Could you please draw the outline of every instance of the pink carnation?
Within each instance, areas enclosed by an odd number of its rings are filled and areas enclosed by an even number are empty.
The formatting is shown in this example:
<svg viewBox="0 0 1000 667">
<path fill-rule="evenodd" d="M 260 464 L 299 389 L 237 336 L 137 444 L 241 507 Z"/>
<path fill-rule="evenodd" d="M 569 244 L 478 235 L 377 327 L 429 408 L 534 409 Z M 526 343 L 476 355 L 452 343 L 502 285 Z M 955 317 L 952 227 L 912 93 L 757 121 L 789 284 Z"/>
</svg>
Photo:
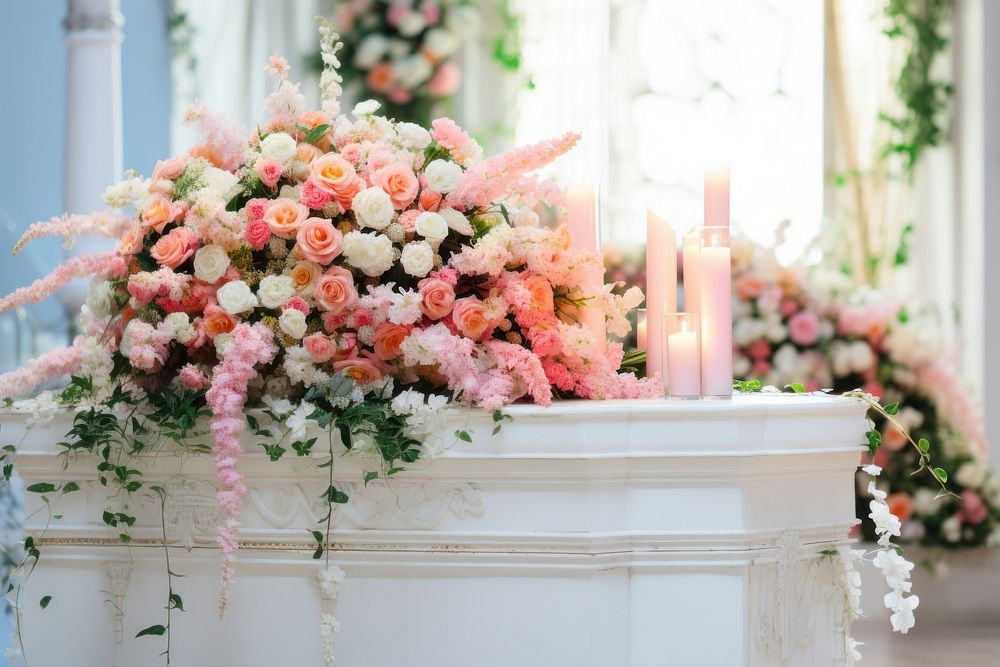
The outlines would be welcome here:
<svg viewBox="0 0 1000 667">
<path fill-rule="evenodd" d="M 298 310 L 307 316 L 310 312 L 310 308 L 307 302 L 301 297 L 296 295 L 289 298 L 287 302 L 285 303 L 284 308 Z"/>
<path fill-rule="evenodd" d="M 248 201 L 244 209 L 249 220 L 253 221 L 262 219 L 271 202 L 271 200 L 264 198 L 255 198 Z"/>
<path fill-rule="evenodd" d="M 256 171 L 262 182 L 272 189 L 277 184 L 281 177 L 283 172 L 283 165 L 275 159 L 267 158 L 258 161 L 256 164 Z"/>
<path fill-rule="evenodd" d="M 333 200 L 333 196 L 329 191 L 319 186 L 313 179 L 308 179 L 303 184 L 299 192 L 300 202 L 312 210 L 321 210 Z"/>
<path fill-rule="evenodd" d="M 264 219 L 256 219 L 247 224 L 245 231 L 245 235 L 248 243 L 253 249 L 258 251 L 263 249 L 269 241 L 272 235 L 270 225 Z"/>
<path fill-rule="evenodd" d="M 210 384 L 210 380 L 205 376 L 203 372 L 194 365 L 189 363 L 182 367 L 178 375 L 178 381 L 186 388 L 196 391 L 207 388 Z"/>
</svg>

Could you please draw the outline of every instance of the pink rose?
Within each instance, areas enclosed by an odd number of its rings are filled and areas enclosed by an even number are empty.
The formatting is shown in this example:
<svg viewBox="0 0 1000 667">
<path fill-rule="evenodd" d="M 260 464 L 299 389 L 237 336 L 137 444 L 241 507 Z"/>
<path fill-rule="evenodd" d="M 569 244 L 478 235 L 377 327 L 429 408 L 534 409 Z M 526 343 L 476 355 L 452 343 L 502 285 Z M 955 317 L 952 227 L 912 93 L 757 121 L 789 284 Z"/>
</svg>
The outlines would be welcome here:
<svg viewBox="0 0 1000 667">
<path fill-rule="evenodd" d="M 264 214 L 271 203 L 271 200 L 264 198 L 255 198 L 248 201 L 244 209 L 247 215 L 247 219 L 251 221 L 263 219 Z"/>
<path fill-rule="evenodd" d="M 885 389 L 883 385 L 876 380 L 871 380 L 863 384 L 862 390 L 865 392 L 881 398 L 885 395 Z"/>
<path fill-rule="evenodd" d="M 380 169 L 374 175 L 374 180 L 390 197 L 395 209 L 402 210 L 411 204 L 417 197 L 419 186 L 417 178 L 409 167 L 400 163 L 391 163 Z"/>
<path fill-rule="evenodd" d="M 150 254 L 157 263 L 164 267 L 175 269 L 193 255 L 198 246 L 198 236 L 190 230 L 184 227 L 176 227 L 168 234 L 160 238 L 150 249 Z"/>
<path fill-rule="evenodd" d="M 326 219 L 313 217 L 306 220 L 300 225 L 296 237 L 296 248 L 299 254 L 306 259 L 321 264 L 328 264 L 341 253 L 343 237 L 340 231 L 333 227 L 332 223 Z"/>
<path fill-rule="evenodd" d="M 352 332 L 345 333 L 337 339 L 337 351 L 334 357 L 334 361 L 341 361 L 357 357 L 359 353 L 358 350 L 358 344 L 356 334 Z"/>
<path fill-rule="evenodd" d="M 419 199 L 420 210 L 438 212 L 443 196 L 440 194 L 428 189 L 425 189 L 421 191 Z"/>
<path fill-rule="evenodd" d="M 412 100 L 414 94 L 410 90 L 400 87 L 392 87 L 386 94 L 388 99 L 395 104 L 405 104 Z"/>
<path fill-rule="evenodd" d="M 443 280 L 435 278 L 425 278 L 419 282 L 418 288 L 421 299 L 420 307 L 423 314 L 432 320 L 438 320 L 450 313 L 455 300 L 455 293 L 452 285 Z"/>
<path fill-rule="evenodd" d="M 421 3 L 420 8 L 428 25 L 434 25 L 439 22 L 441 14 L 440 7 L 437 2 L 430 0 L 425 0 Z"/>
<path fill-rule="evenodd" d="M 128 226 L 121 235 L 118 248 L 118 252 L 123 255 L 134 255 L 140 252 L 143 247 L 146 229 L 136 224 Z"/>
<path fill-rule="evenodd" d="M 303 345 L 309 354 L 312 360 L 317 363 L 324 363 L 332 359 L 337 351 L 337 347 L 330 337 L 320 333 L 316 333 L 303 338 Z"/>
<path fill-rule="evenodd" d="M 766 360 L 770 358 L 772 350 L 770 344 L 764 340 L 756 340 L 747 350 L 747 355 L 751 358 L 758 361 L 762 360 Z"/>
<path fill-rule="evenodd" d="M 352 313 L 353 327 L 356 329 L 366 326 L 373 325 L 374 320 L 374 316 L 372 312 L 366 308 L 359 308 Z"/>
<path fill-rule="evenodd" d="M 270 225 L 262 219 L 258 219 L 250 221 L 245 230 L 245 234 L 248 244 L 255 250 L 262 250 L 268 243 L 272 235 Z"/>
<path fill-rule="evenodd" d="M 333 369 L 336 372 L 343 372 L 346 376 L 351 378 L 358 384 L 369 384 L 378 380 L 383 376 L 382 367 L 373 359 L 366 356 L 360 356 L 352 358 L 334 362 Z"/>
<path fill-rule="evenodd" d="M 421 211 L 415 209 L 411 209 L 400 214 L 397 221 L 403 228 L 406 233 L 413 233 L 415 230 L 415 220 L 421 213 Z"/>
<path fill-rule="evenodd" d="M 344 159 L 353 164 L 355 164 L 360 160 L 361 154 L 361 146 L 356 143 L 349 143 L 340 148 L 340 154 Z"/>
<path fill-rule="evenodd" d="M 395 26 L 399 24 L 408 14 L 410 10 L 410 2 L 405 3 L 396 2 L 391 3 L 386 14 L 386 19 L 389 24 Z"/>
<path fill-rule="evenodd" d="M 273 189 L 280 179 L 284 170 L 283 165 L 275 159 L 267 158 L 258 161 L 255 166 L 258 175 L 263 183 Z"/>
<path fill-rule="evenodd" d="M 313 210 L 321 210 L 333 200 L 332 194 L 317 185 L 315 181 L 308 179 L 303 184 L 299 192 L 300 200 L 304 205 Z"/>
<path fill-rule="evenodd" d="M 290 239 L 295 238 L 298 228 L 309 216 L 309 211 L 304 205 L 285 198 L 274 201 L 267 209 L 263 218 L 269 225 L 273 233 L 281 238 Z"/>
<path fill-rule="evenodd" d="M 348 309 L 356 303 L 358 296 L 353 277 L 350 271 L 342 267 L 333 267 L 319 278 L 314 289 L 314 294 L 318 307 L 322 310 L 338 314 Z"/>
<path fill-rule="evenodd" d="M 305 315 L 309 315 L 311 309 L 306 301 L 301 296 L 294 295 L 288 299 L 284 306 L 285 309 L 291 309 L 298 310 Z"/>
<path fill-rule="evenodd" d="M 743 274 L 737 278 L 734 284 L 735 291 L 741 299 L 746 300 L 755 298 L 761 294 L 766 286 L 765 280 L 753 274 Z"/>
<path fill-rule="evenodd" d="M 801 346 L 806 347 L 814 345 L 818 339 L 819 331 L 819 321 L 816 315 L 812 311 L 804 310 L 797 313 L 790 318 L 788 322 L 789 337 L 792 342 Z"/>
<path fill-rule="evenodd" d="M 456 328 L 462 335 L 474 340 L 481 340 L 488 334 L 492 332 L 491 322 L 485 305 L 477 297 L 472 296 L 455 300 L 451 316 Z"/>
<path fill-rule="evenodd" d="M 973 525 L 979 524 L 988 517 L 989 512 L 980 495 L 974 491 L 966 490 L 961 493 L 962 504 L 962 508 L 960 513 L 966 522 Z"/>
<path fill-rule="evenodd" d="M 795 299 L 787 298 L 783 298 L 780 304 L 779 310 L 782 316 L 788 317 L 799 311 L 799 304 Z"/>
<path fill-rule="evenodd" d="M 451 96 L 458 88 L 461 82 L 461 71 L 457 65 L 450 62 L 446 62 L 439 67 L 428 83 L 428 89 L 432 97 L 441 98 Z"/>
<path fill-rule="evenodd" d="M 195 391 L 206 388 L 212 383 L 207 378 L 195 365 L 188 363 L 180 371 L 178 375 L 178 379 L 182 386 Z"/>
<path fill-rule="evenodd" d="M 187 156 L 179 156 L 163 161 L 157 161 L 151 176 L 151 180 L 174 180 L 181 174 L 187 163 Z"/>
<path fill-rule="evenodd" d="M 772 365 L 765 360 L 758 360 L 753 363 L 751 370 L 752 375 L 760 377 L 765 376 L 770 373 L 772 369 Z"/>
</svg>

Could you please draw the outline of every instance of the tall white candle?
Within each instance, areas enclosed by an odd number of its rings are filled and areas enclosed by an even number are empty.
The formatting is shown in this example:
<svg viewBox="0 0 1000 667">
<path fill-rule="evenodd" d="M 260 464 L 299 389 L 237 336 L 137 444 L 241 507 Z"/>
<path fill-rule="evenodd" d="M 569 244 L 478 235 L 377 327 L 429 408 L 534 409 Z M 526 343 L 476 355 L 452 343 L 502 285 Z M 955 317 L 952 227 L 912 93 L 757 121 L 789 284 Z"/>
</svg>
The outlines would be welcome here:
<svg viewBox="0 0 1000 667">
<path fill-rule="evenodd" d="M 700 255 L 701 327 L 701 347 L 702 393 L 707 396 L 727 397 L 732 395 L 732 315 L 731 254 L 729 246 L 729 227 L 705 227 L 703 245 Z"/>
<path fill-rule="evenodd" d="M 669 392 L 670 396 L 691 397 L 698 397 L 701 392 L 699 353 L 699 344 L 697 331 L 688 326 L 686 319 L 680 319 L 680 330 L 673 333 L 669 333 L 667 337 L 667 364 L 669 380 Z"/>
<path fill-rule="evenodd" d="M 658 374 L 666 381 L 663 351 L 664 338 L 663 323 L 664 313 L 676 311 L 676 262 L 677 258 L 676 237 L 673 228 L 665 221 L 647 209 L 647 241 L 646 254 L 647 288 L 646 298 L 647 314 L 647 376 L 652 377 Z"/>
<path fill-rule="evenodd" d="M 685 235 L 683 239 L 682 262 L 683 268 L 684 312 L 691 313 L 698 313 L 700 309 L 700 266 L 701 232 L 693 232 Z"/>
<path fill-rule="evenodd" d="M 728 166 L 706 170 L 704 180 L 704 223 L 706 227 L 730 225 L 730 170 Z"/>
<path fill-rule="evenodd" d="M 596 186 L 590 183 L 570 184 L 567 193 L 567 224 L 573 246 L 602 257 L 601 253 L 599 228 L 597 215 Z M 606 350 L 607 336 L 605 315 L 599 308 L 584 304 L 578 311 L 579 323 L 589 330 L 595 341 L 595 349 L 602 353 Z M 581 286 L 585 296 L 592 297 L 603 291 L 604 279 L 603 271 L 600 275 L 594 274 Z"/>
</svg>

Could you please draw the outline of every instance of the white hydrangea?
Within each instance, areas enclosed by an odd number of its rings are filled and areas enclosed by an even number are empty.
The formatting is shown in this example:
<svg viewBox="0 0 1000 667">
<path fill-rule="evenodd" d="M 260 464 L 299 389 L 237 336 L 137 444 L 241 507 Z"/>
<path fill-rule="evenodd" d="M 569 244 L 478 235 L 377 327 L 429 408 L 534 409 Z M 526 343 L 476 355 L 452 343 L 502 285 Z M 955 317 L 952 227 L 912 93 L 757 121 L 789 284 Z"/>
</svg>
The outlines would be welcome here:
<svg viewBox="0 0 1000 667">
<path fill-rule="evenodd" d="M 392 222 L 395 212 L 391 198 L 380 187 L 374 186 L 360 191 L 355 197 L 352 204 L 352 209 L 361 228 L 371 228 L 377 230 L 383 230 Z"/>
<path fill-rule="evenodd" d="M 400 86 L 407 89 L 415 88 L 429 79 L 433 72 L 433 69 L 431 65 L 423 54 L 416 53 L 396 61 L 394 68 L 397 80 Z"/>
<path fill-rule="evenodd" d="M 220 307 L 228 313 L 234 315 L 248 311 L 259 305 L 258 300 L 247 283 L 241 280 L 230 281 L 217 290 L 216 297 Z"/>
<path fill-rule="evenodd" d="M 403 325 L 412 324 L 420 320 L 422 316 L 422 312 L 420 309 L 421 297 L 419 293 L 413 290 L 403 290 L 405 291 L 393 293 L 392 298 L 392 303 L 388 310 L 388 318 L 391 323 Z"/>
<path fill-rule="evenodd" d="M 407 274 L 417 277 L 424 277 L 434 268 L 434 260 L 435 254 L 429 243 L 425 241 L 417 241 L 406 244 L 402 250 L 400 260 L 402 267 Z"/>
<path fill-rule="evenodd" d="M 954 480 L 960 485 L 969 489 L 979 489 L 985 481 L 988 471 L 987 466 L 978 460 L 963 463 L 954 474 Z"/>
<path fill-rule="evenodd" d="M 198 196 L 227 202 L 235 195 L 239 188 L 239 179 L 234 173 L 212 166 L 208 166 L 201 176 L 203 185 L 198 192 Z"/>
<path fill-rule="evenodd" d="M 220 246 L 212 244 L 212 245 L 203 246 L 196 251 L 193 262 L 195 275 L 198 279 L 211 284 L 216 282 L 223 276 L 230 265 L 230 260 L 227 252 Z"/>
<path fill-rule="evenodd" d="M 306 315 L 301 311 L 294 308 L 288 308 L 283 311 L 278 320 L 279 327 L 285 333 L 291 337 L 296 339 L 300 339 L 305 335 L 307 328 Z"/>
<path fill-rule="evenodd" d="M 415 11 L 411 11 L 402 17 L 397 26 L 399 33 L 405 37 L 413 37 L 420 33 L 426 27 L 427 22 L 422 13 Z"/>
<path fill-rule="evenodd" d="M 312 385 L 315 380 L 317 373 L 317 369 L 308 352 L 304 347 L 299 345 L 286 348 L 283 365 L 286 374 L 292 383 L 301 383 L 308 387 Z"/>
<path fill-rule="evenodd" d="M 123 208 L 149 196 L 149 183 L 133 173 L 120 182 L 106 188 L 103 195 L 103 198 L 106 204 L 114 208 Z"/>
<path fill-rule="evenodd" d="M 261 154 L 264 158 L 269 158 L 284 163 L 293 158 L 296 154 L 297 145 L 295 139 L 286 133 L 282 132 L 276 132 L 267 135 L 260 143 L 259 147 Z"/>
<path fill-rule="evenodd" d="M 352 231 L 345 235 L 343 241 L 344 256 L 351 265 L 371 277 L 378 277 L 392 266 L 394 258 L 392 241 L 384 235 Z"/>
<path fill-rule="evenodd" d="M 441 159 L 435 159 L 428 164 L 425 169 L 424 174 L 426 178 L 428 187 L 433 191 L 444 194 L 448 193 L 455 188 L 463 174 L 461 166 L 449 160 Z"/>
<path fill-rule="evenodd" d="M 290 276 L 284 275 L 269 275 L 262 279 L 258 286 L 258 297 L 262 306 L 272 309 L 276 309 L 284 305 L 295 292 L 294 284 Z"/>
</svg>

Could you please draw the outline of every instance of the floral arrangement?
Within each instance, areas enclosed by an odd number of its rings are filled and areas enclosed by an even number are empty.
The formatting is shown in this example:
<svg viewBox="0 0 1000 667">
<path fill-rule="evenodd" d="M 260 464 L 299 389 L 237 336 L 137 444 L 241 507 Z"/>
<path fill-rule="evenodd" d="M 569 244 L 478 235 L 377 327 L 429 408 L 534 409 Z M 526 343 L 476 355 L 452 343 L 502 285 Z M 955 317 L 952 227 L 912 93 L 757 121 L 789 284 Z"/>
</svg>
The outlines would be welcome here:
<svg viewBox="0 0 1000 667">
<path fill-rule="evenodd" d="M 952 369 L 954 364 L 933 315 L 902 303 L 892 294 L 853 286 L 843 274 L 797 264 L 782 266 L 771 251 L 748 244 L 734 245 L 734 374 L 739 378 L 755 378 L 778 387 L 800 381 L 806 390 L 830 389 L 841 394 L 860 387 L 887 405 L 899 405 L 892 420 L 879 417 L 871 434 L 872 462 L 882 471 L 876 488 L 901 521 L 901 542 L 955 548 L 1000 543 L 1000 485 L 987 463 L 987 446 L 980 409 Z M 921 452 L 908 444 L 907 432 L 915 442 L 935 442 L 939 465 L 952 472 L 948 483 L 955 494 L 942 495 L 933 475 L 910 473 L 920 467 Z M 859 477 L 858 499 L 859 517 L 874 496 L 867 483 Z M 875 524 L 866 520 L 860 527 L 868 540 L 876 539 Z"/>
<path fill-rule="evenodd" d="M 346 82 L 357 85 L 359 99 L 371 98 L 380 102 L 388 115 L 397 119 L 427 124 L 437 109 L 451 98 L 461 84 L 462 72 L 453 58 L 468 36 L 482 22 L 481 9 L 477 3 L 461 0 L 338 0 L 334 5 L 334 22 L 344 37 L 344 74 Z M 519 63 L 516 22 L 511 19 L 505 3 L 501 3 L 501 25 L 504 31 L 497 39 L 493 51 L 494 58 L 508 69 L 516 69 Z"/>
<path fill-rule="evenodd" d="M 619 296 L 610 284 L 597 295 L 581 291 L 585 276 L 601 269 L 601 258 L 573 247 L 566 229 L 539 226 L 536 205 L 560 205 L 561 190 L 530 173 L 572 148 L 579 136 L 572 134 L 485 159 L 477 142 L 447 117 L 426 128 L 380 116 L 378 101 L 360 102 L 349 116 L 339 114 L 338 35 L 322 23 L 322 109 L 308 110 L 283 58 L 271 57 L 266 69 L 279 83 L 264 105 L 268 118 L 251 134 L 195 105 L 186 115 L 204 131 L 205 141 L 184 155 L 158 163 L 149 179 L 134 174 L 105 192 L 110 211 L 32 224 L 15 250 L 36 237 L 90 234 L 121 239 L 116 250 L 70 259 L 49 276 L 0 300 L 0 311 L 46 297 L 74 278 L 93 276 L 80 322 L 82 333 L 69 348 L 55 350 L 0 378 L 0 399 L 38 423 L 65 406 L 75 409 L 74 425 L 63 444 L 69 454 L 93 453 L 99 481 L 116 491 L 103 519 L 128 544 L 130 536 L 129 500 L 144 484 L 138 459 L 168 447 L 189 448 L 197 421 L 208 416 L 223 520 L 217 531 L 223 560 L 220 612 L 224 610 L 237 552 L 240 508 L 246 489 L 237 468 L 245 429 L 262 439 L 268 457 L 313 456 L 316 429 L 328 432 L 330 484 L 321 499 L 331 506 L 348 500 L 332 483 L 333 456 L 349 449 L 376 462 L 364 481 L 393 474 L 444 444 L 428 441 L 447 402 L 461 402 L 492 410 L 499 429 L 503 406 L 523 398 L 545 406 L 555 394 L 593 399 L 658 396 L 660 385 L 618 371 L 624 351 L 619 343 L 600 348 L 575 318 L 582 303 L 605 312 L 612 332 L 628 333 L 627 311 L 643 298 L 635 289 Z M 332 606 L 338 581 L 329 560 L 329 513 L 325 531 L 315 530 L 317 559 L 327 554 L 324 594 Z M 73 377 L 65 391 L 14 401 L 44 383 L 65 374 Z M 171 585 L 166 624 L 151 625 L 139 634 L 169 636 L 169 614 L 184 607 Z M 77 488 L 42 483 L 28 492 L 69 493 Z M 244 408 L 260 404 L 271 423 L 263 425 Z M 38 557 L 37 545 L 29 538 L 22 566 Z M 3 454 L 8 479 L 17 455 L 14 447 Z M 324 638 L 335 630 L 335 620 L 325 606 Z"/>
</svg>

